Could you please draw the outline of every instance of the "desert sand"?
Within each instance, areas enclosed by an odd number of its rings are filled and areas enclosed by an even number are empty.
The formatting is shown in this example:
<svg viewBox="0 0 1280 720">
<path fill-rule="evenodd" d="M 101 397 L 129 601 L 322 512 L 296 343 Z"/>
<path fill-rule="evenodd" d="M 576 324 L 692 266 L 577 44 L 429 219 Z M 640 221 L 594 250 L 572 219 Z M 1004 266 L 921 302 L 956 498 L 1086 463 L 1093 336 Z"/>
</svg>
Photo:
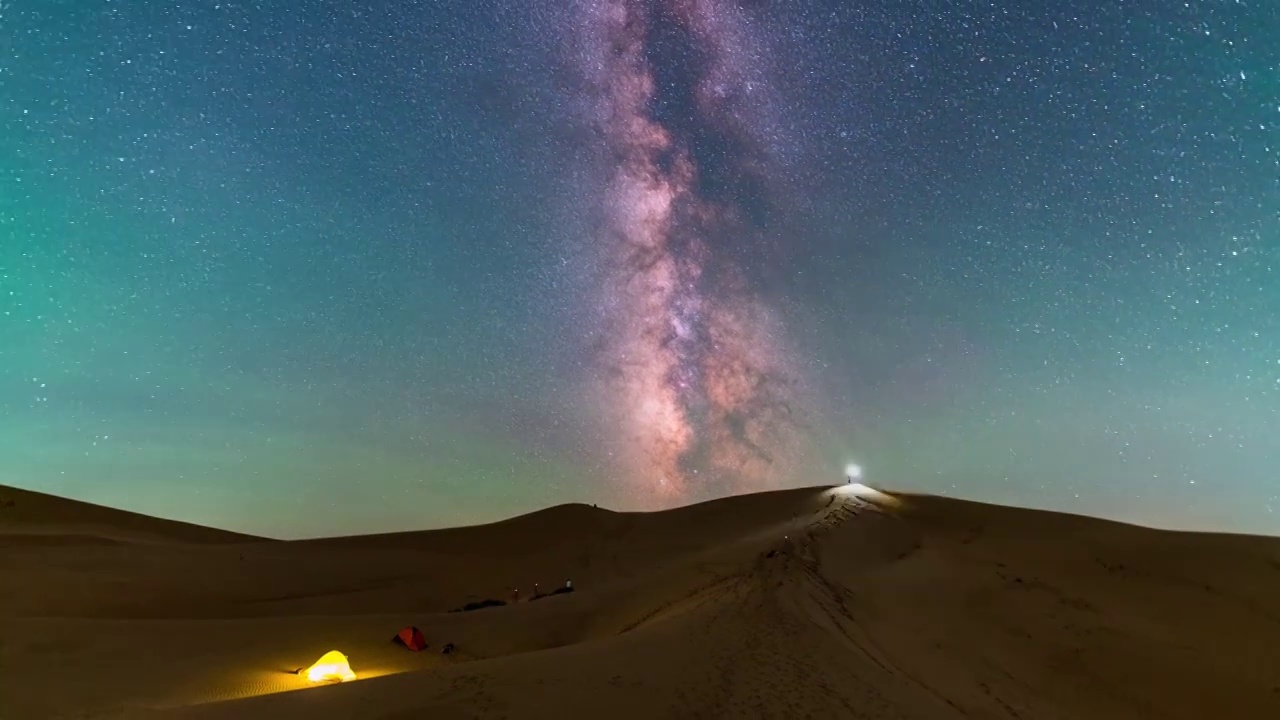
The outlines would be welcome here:
<svg viewBox="0 0 1280 720">
<path fill-rule="evenodd" d="M 0 486 L 0 718 L 404 719 L 411 718 L 1280 718 L 1280 539 L 1162 531 L 1082 517 L 909 494 L 872 495 L 844 486 L 739 496 L 657 513 L 619 513 L 583 505 L 561 506 L 490 525 L 413 533 L 289 542 L 252 538 Z M 347 654 L 359 680 L 313 685 L 294 672 L 333 648 Z M 430 647 L 413 653 L 389 640 L 405 624 L 422 628 Z M 447 611 L 488 597 L 510 601 L 517 587 L 521 602 L 469 612 Z M 575 592 L 529 601 L 535 581 L 545 593 L 572 579 Z"/>
</svg>

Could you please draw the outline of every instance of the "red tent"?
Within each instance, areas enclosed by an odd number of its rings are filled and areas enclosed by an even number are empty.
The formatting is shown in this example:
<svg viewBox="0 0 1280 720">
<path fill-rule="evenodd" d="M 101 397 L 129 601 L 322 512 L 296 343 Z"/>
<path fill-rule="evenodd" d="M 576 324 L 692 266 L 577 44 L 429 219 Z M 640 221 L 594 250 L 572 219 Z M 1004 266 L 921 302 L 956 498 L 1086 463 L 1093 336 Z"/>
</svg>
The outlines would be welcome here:
<svg viewBox="0 0 1280 720">
<path fill-rule="evenodd" d="M 427 647 L 427 643 L 422 632 L 416 626 L 406 626 L 398 632 L 396 636 L 392 638 L 393 642 L 400 644 L 412 651 L 420 651 Z"/>
</svg>

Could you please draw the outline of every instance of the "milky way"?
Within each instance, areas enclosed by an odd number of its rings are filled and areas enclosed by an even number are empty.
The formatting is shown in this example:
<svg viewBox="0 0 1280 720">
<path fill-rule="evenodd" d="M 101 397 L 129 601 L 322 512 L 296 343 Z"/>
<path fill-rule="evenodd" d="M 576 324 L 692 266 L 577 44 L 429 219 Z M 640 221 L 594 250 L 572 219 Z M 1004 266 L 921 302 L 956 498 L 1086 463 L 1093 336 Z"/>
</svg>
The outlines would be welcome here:
<svg viewBox="0 0 1280 720">
<path fill-rule="evenodd" d="M 169 3 L 0 1 L 0 483 L 276 538 L 374 533 L 486 522 L 572 501 L 631 511 L 755 489 L 836 482 L 852 461 L 878 486 L 1200 529 L 1280 534 L 1280 130 L 1280 3 L 1074 0 L 1058 3 L 906 3 L 887 0 L 438 0 Z"/>
<path fill-rule="evenodd" d="M 667 1 L 614 0 L 582 4 L 582 62 L 594 94 L 593 119 L 604 154 L 600 260 L 604 269 L 599 298 L 605 322 L 599 357 L 602 372 L 601 397 L 611 424 L 619 429 L 623 467 L 640 500 L 660 504 L 714 494 L 765 488 L 781 482 L 796 444 L 799 418 L 793 365 L 787 362 L 776 320 L 738 264 L 753 228 L 752 207 L 762 201 L 769 171 L 767 102 L 751 103 L 761 90 L 744 18 L 734 5 L 708 0 Z"/>
</svg>

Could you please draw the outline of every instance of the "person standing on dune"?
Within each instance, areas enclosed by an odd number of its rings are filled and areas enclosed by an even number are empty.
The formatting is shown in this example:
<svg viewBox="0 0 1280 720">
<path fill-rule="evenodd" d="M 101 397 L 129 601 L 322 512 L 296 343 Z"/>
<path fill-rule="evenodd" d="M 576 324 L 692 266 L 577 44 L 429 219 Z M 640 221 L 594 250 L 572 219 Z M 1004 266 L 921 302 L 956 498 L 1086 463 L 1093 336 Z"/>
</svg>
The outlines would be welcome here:
<svg viewBox="0 0 1280 720">
<path fill-rule="evenodd" d="M 855 484 L 857 480 L 861 479 L 863 472 L 861 466 L 854 464 L 847 465 L 845 470 L 846 474 L 847 484 Z"/>
</svg>

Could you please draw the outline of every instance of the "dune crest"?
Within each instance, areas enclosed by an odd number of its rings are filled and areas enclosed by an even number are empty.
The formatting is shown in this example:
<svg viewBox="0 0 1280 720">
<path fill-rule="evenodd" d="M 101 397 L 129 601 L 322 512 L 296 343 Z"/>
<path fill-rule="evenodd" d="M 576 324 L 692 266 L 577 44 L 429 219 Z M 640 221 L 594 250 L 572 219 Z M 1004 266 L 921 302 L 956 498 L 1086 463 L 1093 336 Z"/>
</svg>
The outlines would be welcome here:
<svg viewBox="0 0 1280 720">
<path fill-rule="evenodd" d="M 0 588 L 0 716 L 7 718 L 352 718 L 590 717 L 1133 718 L 1271 717 L 1280 714 L 1280 539 L 1167 532 L 1081 517 L 914 495 L 869 496 L 845 486 L 739 496 L 657 513 L 619 513 L 567 505 L 485 526 L 376 536 L 287 542 L 254 539 L 182 541 L 207 536 L 96 507 L 90 523 L 167 541 L 0 543 L 0 576 L 21 579 Z M 86 510 L 53 498 L 16 521 L 0 518 L 0 535 L 16 527 L 83 528 Z M 314 687 L 293 671 L 334 648 L 348 657 L 359 681 Z M 429 647 L 413 653 L 389 639 L 406 624 L 421 627 Z M 472 612 L 447 612 L 486 599 L 507 603 Z M 573 592 L 551 593 L 572 580 Z"/>
<path fill-rule="evenodd" d="M 252 536 L 177 521 L 158 518 L 100 505 L 55 496 L 43 493 L 0 485 L 0 544 L 12 545 L 147 543 L 234 543 L 263 540 Z"/>
</svg>

